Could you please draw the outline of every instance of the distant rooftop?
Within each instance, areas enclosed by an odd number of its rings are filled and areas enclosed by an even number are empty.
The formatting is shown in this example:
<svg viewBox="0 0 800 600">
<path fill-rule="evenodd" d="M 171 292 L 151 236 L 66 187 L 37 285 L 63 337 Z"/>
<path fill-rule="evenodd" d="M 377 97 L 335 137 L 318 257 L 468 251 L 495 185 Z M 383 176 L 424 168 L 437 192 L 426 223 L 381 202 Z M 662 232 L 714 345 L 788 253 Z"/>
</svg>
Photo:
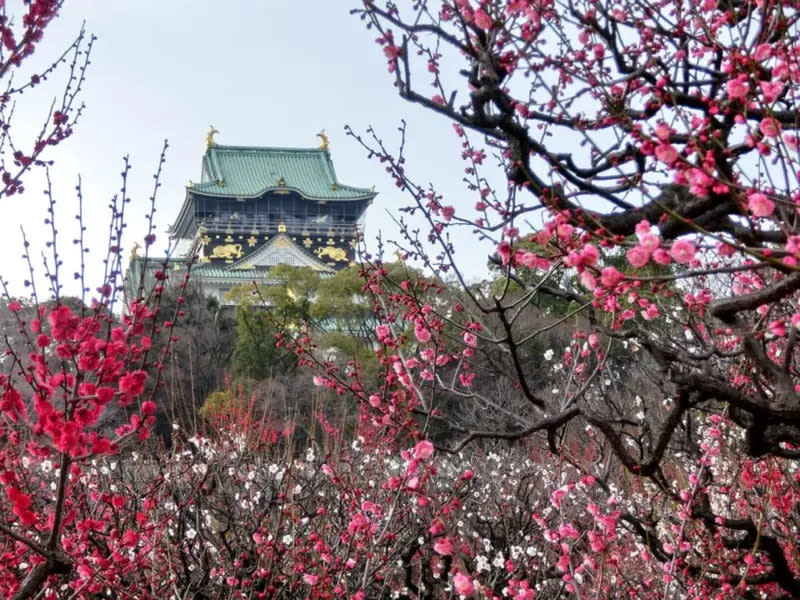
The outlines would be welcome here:
<svg viewBox="0 0 800 600">
<path fill-rule="evenodd" d="M 230 196 L 245 198 L 259 196 L 270 190 L 295 191 L 308 199 L 323 200 L 354 200 L 371 199 L 376 195 L 373 190 L 345 185 L 337 181 L 330 155 L 327 148 L 286 148 L 227 146 L 212 144 L 207 149 L 202 161 L 202 181 L 190 187 L 188 191 L 205 195 Z"/>
</svg>

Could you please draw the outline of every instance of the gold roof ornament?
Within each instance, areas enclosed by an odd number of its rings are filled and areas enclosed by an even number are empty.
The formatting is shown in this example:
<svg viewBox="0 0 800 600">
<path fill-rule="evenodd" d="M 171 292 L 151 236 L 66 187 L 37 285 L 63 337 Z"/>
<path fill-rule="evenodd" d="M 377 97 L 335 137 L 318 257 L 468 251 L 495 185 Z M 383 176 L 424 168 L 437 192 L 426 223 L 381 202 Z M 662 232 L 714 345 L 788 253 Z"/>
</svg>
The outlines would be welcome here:
<svg viewBox="0 0 800 600">
<path fill-rule="evenodd" d="M 280 222 L 277 228 L 278 232 L 283 233 L 285 233 L 287 230 L 287 226 L 282 222 Z"/>
<path fill-rule="evenodd" d="M 321 139 L 321 143 L 319 148 L 322 150 L 329 150 L 329 139 L 325 132 L 324 128 L 316 135 Z"/>
<path fill-rule="evenodd" d="M 213 146 L 217 145 L 214 139 L 215 134 L 219 133 L 219 131 L 215 129 L 213 125 L 211 125 L 209 131 L 206 136 L 206 149 L 210 149 Z"/>
<path fill-rule="evenodd" d="M 316 249 L 316 255 L 320 258 L 327 257 L 334 261 L 342 262 L 348 260 L 346 251 L 340 248 L 327 246 Z"/>
</svg>

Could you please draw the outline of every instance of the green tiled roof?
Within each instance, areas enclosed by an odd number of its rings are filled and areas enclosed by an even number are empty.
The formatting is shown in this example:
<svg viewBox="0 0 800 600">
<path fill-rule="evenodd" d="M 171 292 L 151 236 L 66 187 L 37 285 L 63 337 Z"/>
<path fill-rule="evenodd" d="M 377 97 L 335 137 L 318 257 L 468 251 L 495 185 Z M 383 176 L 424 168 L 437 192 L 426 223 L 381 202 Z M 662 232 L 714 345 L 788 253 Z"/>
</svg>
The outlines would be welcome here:
<svg viewBox="0 0 800 600">
<path fill-rule="evenodd" d="M 210 264 L 204 265 L 192 265 L 190 278 L 195 280 L 212 279 L 239 280 L 245 283 L 255 280 L 263 281 L 268 278 L 268 269 L 259 268 L 249 269 L 228 269 L 224 267 Z M 155 285 L 154 272 L 164 269 L 166 261 L 166 271 L 172 283 L 180 283 L 186 272 L 186 257 L 169 258 L 157 257 L 149 257 L 144 273 L 146 288 L 151 288 Z M 130 288 L 129 292 L 135 292 L 141 279 L 143 258 L 138 256 L 129 263 L 126 279 L 126 285 Z"/>
<path fill-rule="evenodd" d="M 216 145 L 209 147 L 203 158 L 203 168 L 202 181 L 190 189 L 194 192 L 211 195 L 246 197 L 259 196 L 268 190 L 277 189 L 293 190 L 310 199 L 331 200 L 346 200 L 369 199 L 375 196 L 375 192 L 366 188 L 358 188 L 342 184 L 337 181 L 329 152 L 324 149 L 304 149 L 225 146 Z"/>
<path fill-rule="evenodd" d="M 194 266 L 191 272 L 192 276 L 198 279 L 206 278 L 221 279 L 233 279 L 246 281 L 261 280 L 268 277 L 268 269 L 226 269 L 223 267 L 208 265 Z"/>
<path fill-rule="evenodd" d="M 261 284 L 277 283 L 281 280 L 269 277 L 269 270 L 264 268 L 246 269 L 225 269 L 227 268 L 211 265 L 201 265 L 192 267 L 192 277 L 200 281 L 204 279 L 213 279 L 240 280 L 245 283 L 253 281 L 257 281 Z M 320 272 L 320 277 L 325 278 L 332 276 L 332 273 Z"/>
</svg>

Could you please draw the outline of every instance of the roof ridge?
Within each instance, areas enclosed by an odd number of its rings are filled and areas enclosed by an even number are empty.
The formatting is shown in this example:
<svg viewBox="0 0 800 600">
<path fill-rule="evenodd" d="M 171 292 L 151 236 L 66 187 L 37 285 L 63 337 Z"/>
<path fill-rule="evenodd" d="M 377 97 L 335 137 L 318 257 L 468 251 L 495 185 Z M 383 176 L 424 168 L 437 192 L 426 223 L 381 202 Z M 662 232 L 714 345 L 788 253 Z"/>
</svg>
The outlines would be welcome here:
<svg viewBox="0 0 800 600">
<path fill-rule="evenodd" d="M 295 153 L 302 152 L 311 153 L 309 152 L 330 154 L 328 150 L 323 148 L 315 147 L 300 148 L 296 147 L 270 146 L 245 146 L 223 145 L 216 144 L 208 148 L 207 152 L 213 150 L 225 150 L 248 151 L 266 151 L 289 152 Z"/>
</svg>

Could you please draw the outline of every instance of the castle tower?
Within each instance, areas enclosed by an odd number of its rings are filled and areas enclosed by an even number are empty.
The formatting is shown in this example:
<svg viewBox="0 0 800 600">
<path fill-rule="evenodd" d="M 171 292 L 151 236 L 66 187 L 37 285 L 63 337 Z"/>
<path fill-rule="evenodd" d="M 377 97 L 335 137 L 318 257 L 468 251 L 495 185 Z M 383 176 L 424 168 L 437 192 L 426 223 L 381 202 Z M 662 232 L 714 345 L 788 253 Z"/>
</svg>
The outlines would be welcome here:
<svg viewBox="0 0 800 600">
<path fill-rule="evenodd" d="M 169 234 L 178 242 L 176 255 L 168 259 L 172 269 L 179 270 L 193 257 L 197 258 L 190 277 L 202 284 L 205 291 L 224 302 L 224 295 L 231 287 L 254 281 L 269 284 L 269 268 L 280 263 L 332 273 L 353 263 L 362 229 L 364 212 L 377 193 L 373 190 L 345 185 L 337 180 L 324 131 L 320 133 L 322 144 L 316 148 L 284 148 L 217 145 L 213 127 L 206 138 L 206 150 L 202 160 L 201 181 L 186 186 L 185 199 Z M 154 269 L 165 260 L 151 257 L 146 268 L 140 256 L 133 254 L 125 289 L 134 293 L 144 275 L 146 287 Z"/>
</svg>

